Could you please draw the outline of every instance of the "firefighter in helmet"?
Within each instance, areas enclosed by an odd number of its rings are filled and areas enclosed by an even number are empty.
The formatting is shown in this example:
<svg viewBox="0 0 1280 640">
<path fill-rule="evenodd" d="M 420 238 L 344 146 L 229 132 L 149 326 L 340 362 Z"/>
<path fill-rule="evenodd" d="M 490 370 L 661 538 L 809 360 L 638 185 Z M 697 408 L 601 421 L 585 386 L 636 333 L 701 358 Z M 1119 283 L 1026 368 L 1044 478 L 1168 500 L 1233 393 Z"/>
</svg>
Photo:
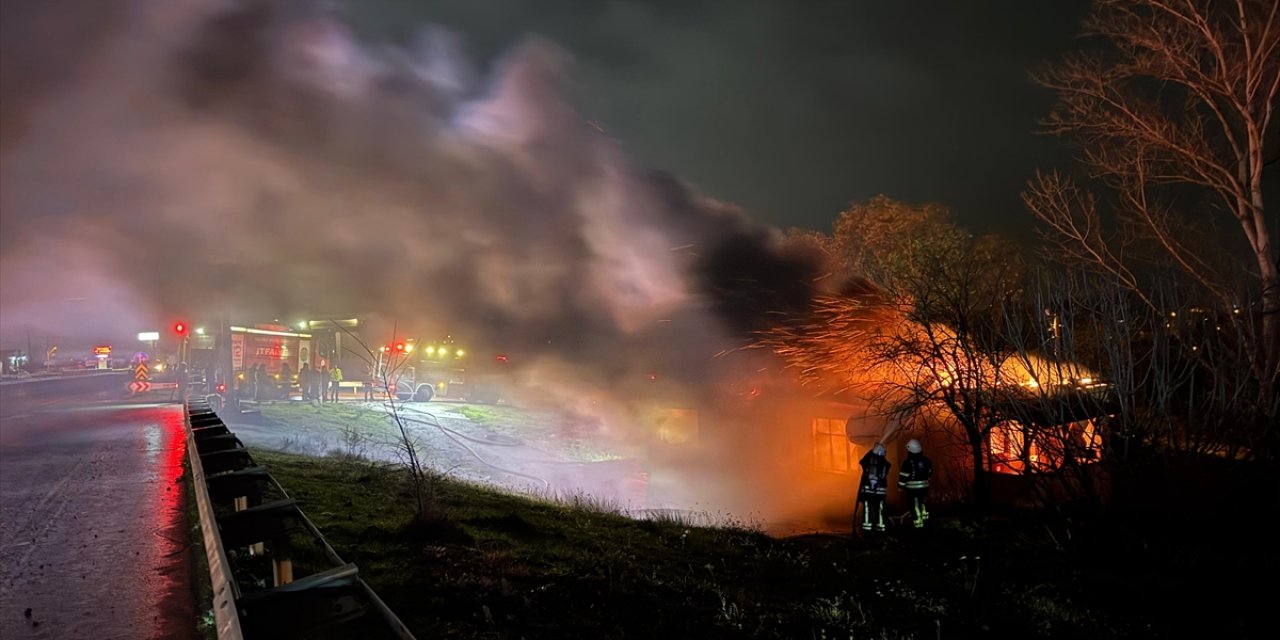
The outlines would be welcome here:
<svg viewBox="0 0 1280 640">
<path fill-rule="evenodd" d="M 892 464 L 887 460 L 885 447 L 881 443 L 877 443 L 860 459 L 862 474 L 859 485 L 859 499 L 864 505 L 861 529 L 869 530 L 885 531 L 884 505 L 887 494 L 887 480 Z"/>
<path fill-rule="evenodd" d="M 908 455 L 903 462 L 899 476 L 899 488 L 905 492 L 914 518 L 913 523 L 916 528 L 922 528 L 929 516 L 926 504 L 926 499 L 930 479 L 932 475 L 932 465 L 930 460 L 922 451 L 922 447 L 919 441 L 912 438 L 907 444 Z"/>
</svg>

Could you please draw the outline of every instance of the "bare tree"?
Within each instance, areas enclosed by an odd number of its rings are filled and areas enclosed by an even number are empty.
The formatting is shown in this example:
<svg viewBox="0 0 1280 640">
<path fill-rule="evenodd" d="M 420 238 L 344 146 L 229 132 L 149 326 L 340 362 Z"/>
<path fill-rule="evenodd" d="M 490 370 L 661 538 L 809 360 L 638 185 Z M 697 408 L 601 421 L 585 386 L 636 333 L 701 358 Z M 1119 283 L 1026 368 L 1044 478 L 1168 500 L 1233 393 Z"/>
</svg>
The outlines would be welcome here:
<svg viewBox="0 0 1280 640">
<path fill-rule="evenodd" d="M 1156 315 L 1170 312 L 1144 276 L 1139 247 L 1153 247 L 1166 262 L 1213 297 L 1216 316 L 1229 323 L 1244 343 L 1264 428 L 1273 433 L 1277 421 L 1275 397 L 1280 389 L 1280 273 L 1274 216 L 1268 219 L 1263 200 L 1264 145 L 1280 89 L 1280 3 L 1270 0 L 1097 0 L 1084 26 L 1094 48 L 1071 55 L 1036 76 L 1039 83 L 1058 92 L 1060 103 L 1046 121 L 1049 132 L 1070 135 L 1080 142 L 1089 173 L 1114 194 L 1113 203 L 1120 225 L 1114 234 L 1103 221 L 1103 200 L 1060 173 L 1038 173 L 1023 196 L 1027 206 L 1047 227 L 1065 257 L 1124 286 Z M 1248 249 L 1244 283 L 1232 261 L 1232 240 L 1206 241 L 1216 214 L 1235 222 Z"/>
<path fill-rule="evenodd" d="M 1165 456 L 1215 454 L 1233 459 L 1259 449 L 1250 439 L 1259 436 L 1245 418 L 1256 411 L 1249 365 L 1237 356 L 1243 351 L 1243 339 L 1225 315 L 1173 281 L 1154 282 L 1144 292 L 1157 307 L 1182 309 L 1178 312 L 1157 312 L 1139 296 L 1113 280 L 1090 273 L 1043 274 L 1028 303 L 1053 321 L 1037 325 L 1041 333 L 1024 342 L 1019 352 L 1040 351 L 1063 363 L 1080 363 L 1105 374 L 1109 404 L 1113 410 L 1107 455 L 1113 461 L 1124 465 L 1154 446 Z"/>
<path fill-rule="evenodd" d="M 395 393 L 387 392 L 387 409 L 398 429 L 400 438 L 395 445 L 410 474 L 410 485 L 414 496 L 416 519 L 420 521 L 441 517 L 442 512 L 436 501 L 436 475 L 421 459 L 416 442 L 401 415 L 401 409 Z M 376 351 L 343 324 L 330 320 L 334 327 L 342 331 L 358 345 L 358 349 L 344 347 L 344 351 L 360 359 L 371 371 L 370 381 L 380 381 L 384 389 L 392 390 L 410 360 L 405 355 L 380 347 Z M 393 345 L 398 340 L 394 324 L 391 338 Z"/>
<path fill-rule="evenodd" d="M 1001 366 L 1009 354 L 1002 340 L 1002 307 L 1016 291 L 1015 283 L 1021 271 L 1016 254 L 1005 242 L 990 238 L 974 238 L 951 223 L 945 209 L 935 205 L 916 207 L 879 197 L 864 205 L 855 205 L 841 216 L 833 241 L 846 265 L 844 278 L 872 275 L 878 289 L 857 295 L 821 295 L 806 317 L 794 317 L 760 332 L 756 346 L 775 351 L 806 383 L 856 389 L 878 406 L 881 412 L 900 421 L 963 436 L 973 473 L 972 494 L 980 507 L 990 500 L 988 438 L 999 420 L 995 410 L 1000 397 L 1010 385 L 1016 385 Z"/>
</svg>

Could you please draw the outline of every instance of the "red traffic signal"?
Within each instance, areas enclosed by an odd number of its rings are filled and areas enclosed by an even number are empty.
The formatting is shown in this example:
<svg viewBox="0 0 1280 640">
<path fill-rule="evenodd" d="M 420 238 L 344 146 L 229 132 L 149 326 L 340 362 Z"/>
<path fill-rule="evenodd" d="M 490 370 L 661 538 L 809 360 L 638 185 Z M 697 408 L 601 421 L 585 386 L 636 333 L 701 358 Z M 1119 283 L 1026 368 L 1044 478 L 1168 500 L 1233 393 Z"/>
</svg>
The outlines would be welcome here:
<svg viewBox="0 0 1280 640">
<path fill-rule="evenodd" d="M 178 322 L 173 325 L 173 329 L 174 333 L 180 336 L 185 336 L 188 328 L 186 324 L 182 322 Z"/>
<path fill-rule="evenodd" d="M 397 342 L 394 347 L 396 352 L 400 353 L 404 353 L 406 349 L 406 344 L 403 342 Z"/>
</svg>

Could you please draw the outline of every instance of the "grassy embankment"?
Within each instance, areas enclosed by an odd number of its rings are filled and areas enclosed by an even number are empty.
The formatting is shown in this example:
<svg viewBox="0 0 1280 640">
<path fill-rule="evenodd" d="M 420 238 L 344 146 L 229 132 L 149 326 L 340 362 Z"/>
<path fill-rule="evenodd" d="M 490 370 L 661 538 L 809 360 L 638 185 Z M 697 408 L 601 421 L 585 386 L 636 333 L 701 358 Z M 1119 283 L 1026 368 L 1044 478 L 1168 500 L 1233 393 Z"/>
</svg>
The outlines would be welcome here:
<svg viewBox="0 0 1280 640">
<path fill-rule="evenodd" d="M 492 432 L 520 439 L 539 447 L 554 448 L 566 457 L 583 462 L 598 462 L 621 459 L 623 456 L 595 445 L 591 437 L 597 426 L 592 418 L 562 414 L 551 416 L 546 412 L 522 408 L 518 409 L 503 406 L 481 405 L 458 405 L 456 412 Z"/>
<path fill-rule="evenodd" d="M 597 462 L 622 459 L 619 453 L 600 446 L 595 442 L 596 426 L 589 418 L 529 409 L 516 409 L 504 406 L 435 403 L 428 405 L 413 403 L 401 408 L 408 420 L 424 419 L 412 410 L 426 405 L 436 412 L 454 413 L 467 419 L 491 433 L 516 438 L 532 446 L 555 451 L 566 459 L 582 462 Z M 383 406 L 363 403 L 346 403 L 315 405 L 307 403 L 263 404 L 260 410 L 263 419 L 284 431 L 300 437 L 311 436 L 329 443 L 326 452 L 340 457 L 361 458 L 376 444 L 399 445 L 401 434 Z"/>
<path fill-rule="evenodd" d="M 675 521 L 633 521 L 589 504 L 570 506 L 509 495 L 439 478 L 436 492 L 446 518 L 415 525 L 405 475 L 393 467 L 354 460 L 320 459 L 265 452 L 255 455 L 294 496 L 340 554 L 359 565 L 362 575 L 420 638 L 761 638 L 1170 637 L 1181 622 L 1165 614 L 1195 602 L 1195 581 L 1155 548 L 1127 557 L 1120 567 L 1105 535 L 1076 538 L 1073 552 L 1063 551 L 1034 519 L 996 518 L 976 527 L 948 517 L 936 517 L 925 531 L 895 531 L 884 537 L 808 536 L 776 540 L 742 526 L 698 527 Z"/>
<path fill-rule="evenodd" d="M 709 528 L 675 521 L 632 521 L 586 499 L 569 505 L 510 495 L 438 477 L 433 483 L 443 519 L 414 523 L 406 474 L 398 467 L 359 459 L 360 438 L 395 436 L 394 426 L 377 407 L 354 405 L 280 408 L 277 420 L 358 435 L 324 459 L 255 450 L 255 458 L 268 467 L 346 560 L 358 563 L 362 575 L 420 638 L 966 638 L 970 637 L 1113 638 L 1177 638 L 1197 629 L 1243 638 L 1252 637 L 1262 610 L 1237 606 L 1231 616 L 1191 615 L 1239 597 L 1231 587 L 1259 549 L 1220 544 L 1236 534 L 1223 530 L 1209 540 L 1185 527 L 1201 520 L 1103 517 L 1100 513 L 1071 521 L 1071 537 L 1065 536 L 1060 515 L 1025 513 L 989 518 L 977 525 L 941 511 L 925 531 L 897 529 L 886 536 L 803 536 L 776 540 L 735 522 Z M 564 447 L 567 434 L 520 410 L 460 405 L 450 408 L 493 432 Z"/>
</svg>

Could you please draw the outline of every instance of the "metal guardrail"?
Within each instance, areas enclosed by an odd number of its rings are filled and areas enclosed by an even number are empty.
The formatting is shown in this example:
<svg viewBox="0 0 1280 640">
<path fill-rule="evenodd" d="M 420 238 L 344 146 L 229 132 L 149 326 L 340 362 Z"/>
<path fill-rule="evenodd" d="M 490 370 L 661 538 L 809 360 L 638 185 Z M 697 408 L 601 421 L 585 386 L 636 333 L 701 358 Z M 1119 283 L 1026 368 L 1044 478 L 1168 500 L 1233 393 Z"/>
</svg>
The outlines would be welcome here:
<svg viewBox="0 0 1280 640">
<path fill-rule="evenodd" d="M 255 640 L 259 638 L 312 637 L 317 634 L 339 632 L 348 627 L 360 626 L 358 637 L 371 638 L 378 636 L 414 640 L 413 634 L 359 576 L 357 565 L 343 561 L 294 501 L 264 467 L 257 464 L 242 443 L 203 399 L 188 399 L 185 404 L 187 447 L 213 593 L 213 610 L 218 640 Z M 302 546 L 315 546 L 327 565 L 295 580 L 295 558 Z M 237 574 L 261 570 L 265 560 L 271 565 L 271 587 L 260 585 Z M 305 538 L 300 546 L 296 536 Z"/>
</svg>

